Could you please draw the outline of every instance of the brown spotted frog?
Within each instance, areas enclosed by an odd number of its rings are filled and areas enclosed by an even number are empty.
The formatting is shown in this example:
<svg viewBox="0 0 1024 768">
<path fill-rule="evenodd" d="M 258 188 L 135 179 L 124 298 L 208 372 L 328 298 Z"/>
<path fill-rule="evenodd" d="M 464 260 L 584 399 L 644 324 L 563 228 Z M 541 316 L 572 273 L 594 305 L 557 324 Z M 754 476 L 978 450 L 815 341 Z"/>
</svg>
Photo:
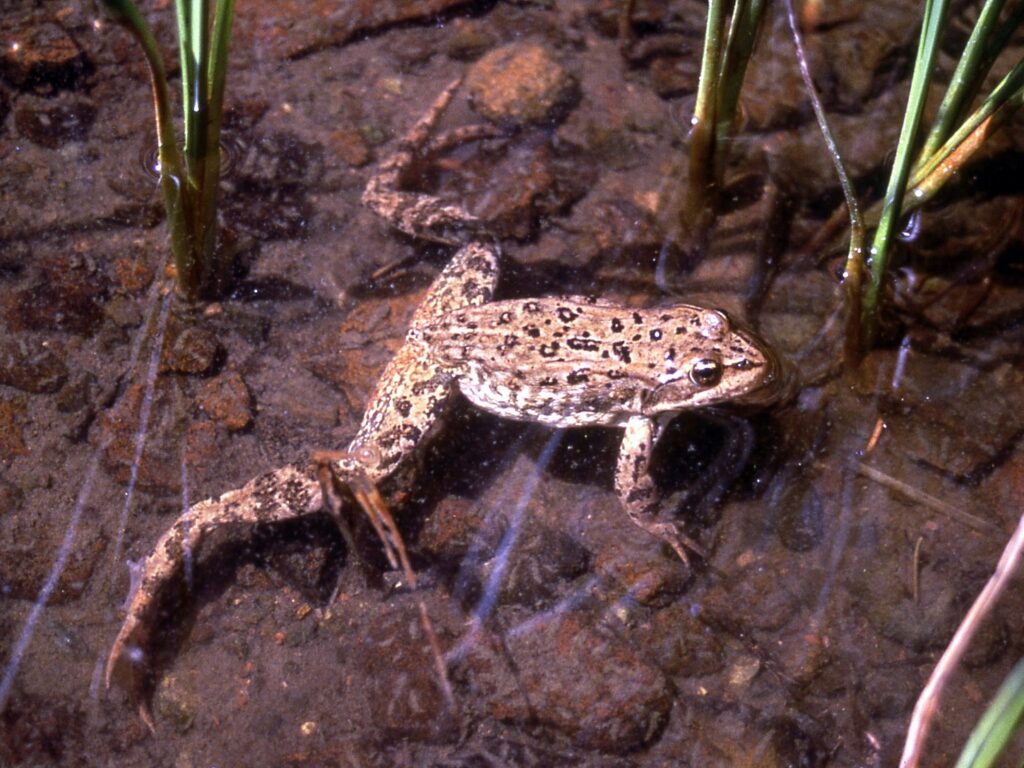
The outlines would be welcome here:
<svg viewBox="0 0 1024 768">
<path fill-rule="evenodd" d="M 457 81 L 445 90 L 368 183 L 362 202 L 404 233 L 458 246 L 458 251 L 432 284 L 412 319 L 405 342 L 386 367 L 367 406 L 359 430 L 345 452 L 330 457 L 331 479 L 294 464 L 257 477 L 241 488 L 196 504 L 165 533 L 147 559 L 107 665 L 107 685 L 118 666 L 127 664 L 136 678 L 144 662 L 156 596 L 210 529 L 229 523 L 270 523 L 318 512 L 325 506 L 337 513 L 339 485 L 366 510 L 387 547 L 389 540 L 404 555 L 400 536 L 382 507 L 375 488 L 421 447 L 457 389 L 478 407 L 505 418 L 560 427 L 605 426 L 623 429 L 615 475 L 615 489 L 629 518 L 644 531 L 668 543 L 685 562 L 687 548 L 700 551 L 661 511 L 657 492 L 648 471 L 652 451 L 665 424 L 681 411 L 725 403 L 769 404 L 782 393 L 784 379 L 779 361 L 765 342 L 718 310 L 685 304 L 645 309 L 629 308 L 596 298 L 572 296 L 492 301 L 499 273 L 499 247 L 480 222 L 462 206 L 401 189 L 402 177 L 418 155 L 435 152 L 482 133 L 478 128 L 455 130 L 431 140 L 433 128 L 455 92 Z"/>
</svg>

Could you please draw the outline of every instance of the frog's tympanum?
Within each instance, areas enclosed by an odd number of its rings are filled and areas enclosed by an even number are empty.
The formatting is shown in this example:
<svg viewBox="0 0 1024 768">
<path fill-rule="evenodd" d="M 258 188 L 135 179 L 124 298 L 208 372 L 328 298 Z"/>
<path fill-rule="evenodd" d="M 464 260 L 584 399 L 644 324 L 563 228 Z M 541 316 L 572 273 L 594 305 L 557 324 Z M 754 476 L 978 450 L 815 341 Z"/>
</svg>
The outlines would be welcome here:
<svg viewBox="0 0 1024 768">
<path fill-rule="evenodd" d="M 685 562 L 687 547 L 700 551 L 659 509 L 659 499 L 648 470 L 652 450 L 664 425 L 680 411 L 724 403 L 767 404 L 778 397 L 783 381 L 776 357 L 764 342 L 717 310 L 684 304 L 646 309 L 629 308 L 596 298 L 579 296 L 491 301 L 499 271 L 499 248 L 478 219 L 461 207 L 428 195 L 400 190 L 403 175 L 417 156 L 452 146 L 468 135 L 464 129 L 430 139 L 433 127 L 459 84 L 448 87 L 369 182 L 362 202 L 405 233 L 460 247 L 434 282 L 413 317 L 404 344 L 385 368 L 349 449 L 331 457 L 332 482 L 322 487 L 316 473 L 299 465 L 286 466 L 253 479 L 242 488 L 196 504 L 164 534 L 149 557 L 107 664 L 107 684 L 119 664 L 143 665 L 156 595 L 209 530 L 227 523 L 270 523 L 318 512 L 334 495 L 330 484 L 348 488 L 360 503 L 422 445 L 456 389 L 475 405 L 501 417 L 559 427 L 605 426 L 623 429 L 614 484 L 626 513 L 639 528 L 668 543 Z"/>
</svg>

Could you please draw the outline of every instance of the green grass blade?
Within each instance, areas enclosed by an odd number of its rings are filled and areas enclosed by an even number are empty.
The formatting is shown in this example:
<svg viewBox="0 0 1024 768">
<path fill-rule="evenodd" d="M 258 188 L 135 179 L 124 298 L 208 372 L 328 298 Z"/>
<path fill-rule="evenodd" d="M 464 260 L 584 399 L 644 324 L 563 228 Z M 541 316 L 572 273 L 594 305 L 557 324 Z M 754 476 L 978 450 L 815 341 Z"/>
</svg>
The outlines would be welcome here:
<svg viewBox="0 0 1024 768">
<path fill-rule="evenodd" d="M 927 178 L 935 176 L 936 172 L 945 164 L 953 153 L 957 151 L 969 140 L 977 137 L 980 131 L 985 138 L 1008 120 L 1021 105 L 1022 91 L 1024 87 L 1024 60 L 1015 66 L 992 91 L 977 110 L 971 114 L 946 142 L 926 159 L 915 172 L 912 182 L 915 189 L 912 199 L 915 205 L 919 205 L 927 199 L 923 197 L 923 192 L 916 191 Z M 952 174 L 944 173 L 940 179 L 944 181 Z M 973 147 L 979 146 L 980 142 L 974 141 Z M 928 197 L 934 194 L 937 188 L 932 190 Z"/>
<path fill-rule="evenodd" d="M 181 74 L 182 102 L 185 119 L 183 123 L 184 144 L 188 146 L 193 126 L 187 118 L 188 106 L 196 76 L 195 60 L 188 42 L 192 23 L 192 11 L 190 0 L 175 0 L 175 9 L 179 46 L 178 45 Z"/>
<path fill-rule="evenodd" d="M 215 249 L 216 215 L 220 175 L 220 136 L 223 119 L 223 101 L 231 31 L 236 0 L 217 0 L 211 38 L 211 47 L 206 75 L 208 100 L 206 120 L 206 150 L 201 191 L 203 232 L 205 237 L 205 250 L 211 261 L 208 280 L 218 282 L 223 278 L 221 265 L 217 262 Z"/>
<path fill-rule="evenodd" d="M 953 125 L 962 115 L 976 94 L 991 64 L 990 58 L 986 67 L 986 53 L 987 43 L 992 37 L 994 25 L 998 22 L 1005 0 L 986 0 L 964 49 L 931 129 L 920 154 L 920 158 L 928 158 L 946 141 L 953 129 Z"/>
<path fill-rule="evenodd" d="M 734 8 L 719 77 L 718 97 L 715 110 L 714 165 L 713 177 L 716 184 L 720 185 L 724 177 L 728 141 L 733 132 L 739 96 L 766 4 L 765 0 L 737 0 Z"/>
<path fill-rule="evenodd" d="M 712 177 L 711 165 L 713 152 L 714 124 L 718 90 L 723 26 L 726 0 L 710 0 L 708 10 L 703 53 L 691 133 L 690 162 L 689 174 L 691 199 L 706 200 Z"/>
<path fill-rule="evenodd" d="M 101 0 L 102 4 L 138 39 L 150 68 L 158 143 L 161 188 L 164 200 L 172 251 L 178 273 L 179 284 L 186 295 L 196 290 L 197 285 L 189 286 L 189 278 L 195 276 L 186 201 L 186 175 L 178 149 L 171 111 L 165 65 L 157 43 L 147 23 L 131 0 Z"/>
<path fill-rule="evenodd" d="M 956 764 L 956 768 L 991 768 L 994 764 L 1020 725 L 1024 714 L 1024 660 L 1020 660 L 1005 680 L 984 714 L 975 727 Z"/>
<path fill-rule="evenodd" d="M 924 108 L 926 94 L 948 6 L 948 0 L 926 0 L 924 16 L 914 71 L 912 76 L 909 98 L 897 146 L 896 155 L 884 199 L 883 210 L 870 251 L 871 259 L 871 279 L 864 297 L 861 314 L 864 348 L 869 348 L 875 336 L 877 307 L 884 275 L 888 264 L 889 250 L 900 216 L 905 189 L 910 172 L 912 149 Z"/>
</svg>

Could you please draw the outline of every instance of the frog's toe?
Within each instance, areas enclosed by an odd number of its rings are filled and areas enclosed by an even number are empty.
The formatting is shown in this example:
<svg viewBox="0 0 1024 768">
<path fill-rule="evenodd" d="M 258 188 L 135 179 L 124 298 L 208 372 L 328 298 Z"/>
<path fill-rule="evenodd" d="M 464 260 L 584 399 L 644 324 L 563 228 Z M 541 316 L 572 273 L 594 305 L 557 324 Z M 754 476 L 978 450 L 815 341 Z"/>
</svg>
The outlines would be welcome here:
<svg viewBox="0 0 1024 768">
<path fill-rule="evenodd" d="M 147 647 L 149 632 L 136 614 L 129 614 L 112 647 L 106 663 L 105 678 L 105 686 L 109 689 L 114 681 L 128 693 L 130 699 L 138 704 L 139 715 L 151 732 L 155 733 L 155 724 L 152 713 L 150 696 L 151 664 Z"/>
</svg>

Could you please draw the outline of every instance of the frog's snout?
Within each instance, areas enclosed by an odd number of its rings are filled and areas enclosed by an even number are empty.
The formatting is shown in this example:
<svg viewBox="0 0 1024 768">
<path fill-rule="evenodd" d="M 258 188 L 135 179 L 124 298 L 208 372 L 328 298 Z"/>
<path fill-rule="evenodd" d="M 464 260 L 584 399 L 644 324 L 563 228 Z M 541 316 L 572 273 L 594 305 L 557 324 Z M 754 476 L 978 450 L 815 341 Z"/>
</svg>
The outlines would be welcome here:
<svg viewBox="0 0 1024 768">
<path fill-rule="evenodd" d="M 786 401 L 795 395 L 798 389 L 799 379 L 795 366 L 769 346 L 764 340 L 744 328 L 734 328 L 733 332 L 738 335 L 757 352 L 764 362 L 760 384 L 735 400 L 737 403 L 762 407 Z"/>
</svg>

